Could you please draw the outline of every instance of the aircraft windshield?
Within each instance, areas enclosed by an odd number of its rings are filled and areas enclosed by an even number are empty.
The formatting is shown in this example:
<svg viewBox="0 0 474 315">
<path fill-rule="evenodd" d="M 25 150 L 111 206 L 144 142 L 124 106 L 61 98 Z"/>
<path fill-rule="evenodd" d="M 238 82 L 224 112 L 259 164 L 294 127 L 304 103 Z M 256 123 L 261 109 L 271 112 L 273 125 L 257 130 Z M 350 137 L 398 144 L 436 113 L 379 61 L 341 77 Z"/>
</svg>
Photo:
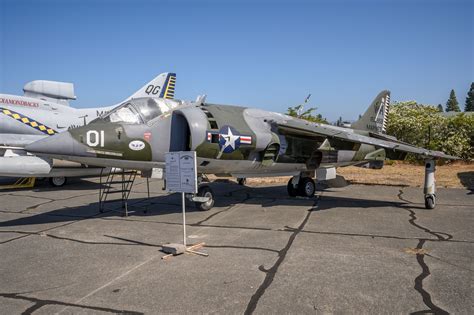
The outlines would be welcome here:
<svg viewBox="0 0 474 315">
<path fill-rule="evenodd" d="M 134 99 L 122 105 L 110 112 L 108 116 L 103 119 L 112 122 L 123 122 L 133 124 L 146 123 L 151 120 L 157 117 L 166 112 L 170 111 L 170 107 L 162 100 L 160 100 L 149 98 L 144 98 L 140 99 Z"/>
<path fill-rule="evenodd" d="M 141 122 L 140 118 L 137 113 L 136 111 L 130 103 L 128 103 L 124 105 L 111 112 L 108 117 L 110 122 L 124 122 L 128 123 L 137 124 Z"/>
</svg>

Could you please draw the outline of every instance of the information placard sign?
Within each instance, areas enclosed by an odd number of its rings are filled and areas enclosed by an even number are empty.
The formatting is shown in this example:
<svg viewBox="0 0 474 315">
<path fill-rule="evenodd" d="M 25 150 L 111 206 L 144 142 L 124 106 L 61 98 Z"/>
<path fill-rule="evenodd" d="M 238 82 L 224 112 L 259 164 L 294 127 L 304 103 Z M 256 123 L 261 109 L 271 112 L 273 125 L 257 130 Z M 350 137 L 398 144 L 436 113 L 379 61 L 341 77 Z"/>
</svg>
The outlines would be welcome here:
<svg viewBox="0 0 474 315">
<path fill-rule="evenodd" d="M 174 192 L 193 193 L 197 193 L 197 176 L 196 153 L 195 151 L 181 151 L 177 152 L 169 152 L 165 154 L 166 168 L 166 186 L 169 191 Z"/>
</svg>

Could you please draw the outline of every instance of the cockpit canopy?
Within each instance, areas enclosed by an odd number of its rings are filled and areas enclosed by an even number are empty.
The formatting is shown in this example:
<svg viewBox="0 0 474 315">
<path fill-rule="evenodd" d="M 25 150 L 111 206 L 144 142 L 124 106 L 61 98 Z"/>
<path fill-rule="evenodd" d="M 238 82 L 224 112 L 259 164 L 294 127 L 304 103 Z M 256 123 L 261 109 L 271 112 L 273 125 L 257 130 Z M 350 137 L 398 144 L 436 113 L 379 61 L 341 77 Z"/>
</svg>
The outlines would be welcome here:
<svg viewBox="0 0 474 315">
<path fill-rule="evenodd" d="M 174 101 L 155 98 L 136 98 L 128 101 L 120 105 L 101 118 L 101 120 L 109 122 L 119 122 L 131 124 L 140 124 L 147 123 L 157 117 L 170 111 L 180 104 Z"/>
</svg>

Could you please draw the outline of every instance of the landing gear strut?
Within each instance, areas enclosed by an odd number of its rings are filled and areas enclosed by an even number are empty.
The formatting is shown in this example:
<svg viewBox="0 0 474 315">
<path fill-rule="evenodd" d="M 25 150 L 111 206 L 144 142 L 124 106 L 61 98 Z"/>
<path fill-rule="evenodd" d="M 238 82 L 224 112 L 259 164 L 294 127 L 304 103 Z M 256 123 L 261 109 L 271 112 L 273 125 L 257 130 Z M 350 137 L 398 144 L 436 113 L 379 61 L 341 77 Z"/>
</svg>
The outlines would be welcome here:
<svg viewBox="0 0 474 315">
<path fill-rule="evenodd" d="M 296 176 L 292 178 L 291 178 L 288 183 L 287 185 L 287 189 L 289 196 L 294 197 L 298 196 L 309 197 L 313 197 L 315 193 L 316 187 L 314 180 L 310 177 L 306 177 Z"/>
<path fill-rule="evenodd" d="M 436 197 L 435 174 L 435 167 L 436 163 L 435 160 L 426 160 L 425 163 L 425 175 L 424 188 L 425 208 L 428 209 L 434 209 L 436 204 Z"/>
</svg>

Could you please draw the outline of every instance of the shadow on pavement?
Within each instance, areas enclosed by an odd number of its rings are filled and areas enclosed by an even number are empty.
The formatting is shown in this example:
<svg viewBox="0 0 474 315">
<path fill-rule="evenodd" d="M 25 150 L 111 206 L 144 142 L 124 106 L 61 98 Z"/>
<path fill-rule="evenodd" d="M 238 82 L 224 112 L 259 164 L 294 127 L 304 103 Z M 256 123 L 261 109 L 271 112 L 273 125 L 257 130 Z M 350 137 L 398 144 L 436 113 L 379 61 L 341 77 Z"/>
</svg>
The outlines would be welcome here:
<svg viewBox="0 0 474 315">
<path fill-rule="evenodd" d="M 268 208 L 275 206 L 288 206 L 290 212 L 292 206 L 303 206 L 312 207 L 317 198 L 291 198 L 287 196 L 286 186 L 254 187 L 241 186 L 230 183 L 210 183 L 216 195 L 215 208 L 207 212 L 211 215 L 220 211 L 224 208 L 243 203 L 251 205 L 257 205 Z M 10 227 L 75 221 L 92 218 L 98 218 L 121 217 L 121 203 L 119 199 L 108 204 L 104 213 L 99 213 L 99 204 L 96 202 L 74 207 L 63 206 L 59 209 L 20 218 L 7 221 L 0 222 L 0 227 Z M 128 215 L 132 217 L 145 217 L 177 213 L 181 213 L 181 194 L 174 194 L 157 196 L 149 198 L 137 198 L 129 199 L 129 209 L 134 212 Z M 399 207 L 407 203 L 404 202 L 386 201 L 367 199 L 359 199 L 329 196 L 325 196 L 320 202 L 316 210 L 329 210 L 336 207 L 355 208 Z M 199 212 L 191 201 L 186 201 L 187 213 Z M 88 182 L 88 190 L 95 184 Z M 26 211 L 22 214 L 31 214 Z M 329 188 L 323 191 L 331 191 Z"/>
<path fill-rule="evenodd" d="M 33 188 L 24 188 L 2 189 L 1 188 L 0 193 L 5 192 L 30 191 L 36 192 L 51 191 L 61 190 L 66 191 L 74 190 L 78 191 L 94 189 L 98 189 L 101 187 L 101 184 L 87 180 L 87 177 L 77 178 L 79 177 L 70 177 L 65 185 L 61 187 L 54 187 L 49 184 L 48 178 L 41 179 L 37 179 Z M 0 177 L 0 185 L 10 185 L 14 183 L 18 178 L 10 178 Z"/>
<path fill-rule="evenodd" d="M 460 180 L 462 185 L 467 188 L 470 192 L 467 194 L 474 194 L 474 171 L 470 171 L 466 172 L 461 172 L 457 174 Z"/>
</svg>

